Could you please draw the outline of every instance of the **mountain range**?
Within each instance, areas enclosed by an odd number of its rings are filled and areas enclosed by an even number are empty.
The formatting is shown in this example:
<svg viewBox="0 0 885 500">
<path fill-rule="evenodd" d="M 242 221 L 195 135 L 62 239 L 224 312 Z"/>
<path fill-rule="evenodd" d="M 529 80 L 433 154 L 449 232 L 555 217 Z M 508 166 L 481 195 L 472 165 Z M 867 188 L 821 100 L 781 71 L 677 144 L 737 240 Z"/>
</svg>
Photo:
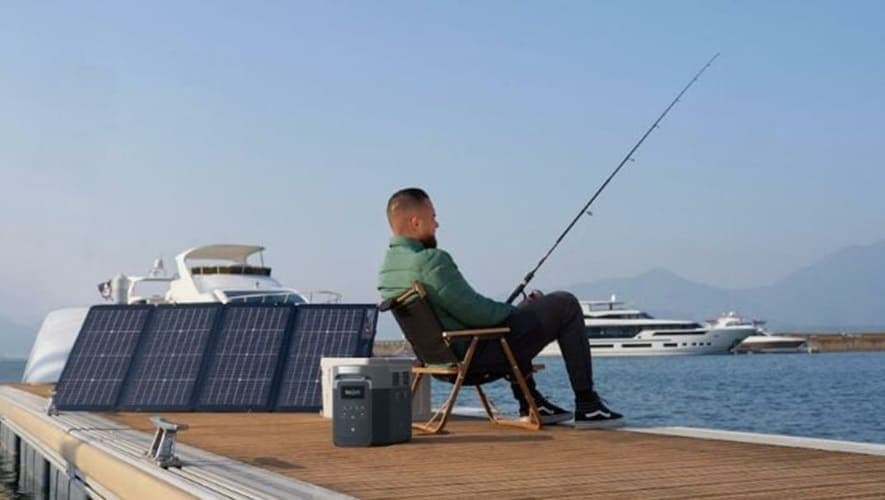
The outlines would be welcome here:
<svg viewBox="0 0 885 500">
<path fill-rule="evenodd" d="M 580 283 L 565 287 L 583 299 L 604 300 L 613 294 L 632 305 L 656 316 L 683 319 L 709 319 L 727 311 L 735 311 L 746 317 L 767 320 L 769 328 L 776 331 L 826 332 L 885 331 L 885 240 L 869 245 L 847 247 L 833 253 L 766 286 L 736 289 L 722 288 L 690 281 L 664 269 L 654 269 L 633 277 L 601 280 L 590 283 Z"/>
</svg>

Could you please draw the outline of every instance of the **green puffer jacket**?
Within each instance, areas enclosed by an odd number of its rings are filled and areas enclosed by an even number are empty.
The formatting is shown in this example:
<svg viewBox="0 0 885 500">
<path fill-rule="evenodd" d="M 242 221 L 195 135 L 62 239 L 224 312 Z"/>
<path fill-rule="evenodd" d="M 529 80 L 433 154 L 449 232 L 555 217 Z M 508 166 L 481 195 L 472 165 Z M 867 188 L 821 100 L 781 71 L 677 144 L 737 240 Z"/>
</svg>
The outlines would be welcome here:
<svg viewBox="0 0 885 500">
<path fill-rule="evenodd" d="M 487 327 L 501 324 L 516 308 L 508 304 L 495 301 L 474 291 L 461 274 L 452 258 L 446 251 L 438 249 L 426 249 L 419 241 L 395 235 L 391 240 L 380 271 L 378 289 L 383 299 L 399 296 L 416 281 L 420 281 L 426 288 L 429 300 L 437 316 L 446 330 Z"/>
</svg>

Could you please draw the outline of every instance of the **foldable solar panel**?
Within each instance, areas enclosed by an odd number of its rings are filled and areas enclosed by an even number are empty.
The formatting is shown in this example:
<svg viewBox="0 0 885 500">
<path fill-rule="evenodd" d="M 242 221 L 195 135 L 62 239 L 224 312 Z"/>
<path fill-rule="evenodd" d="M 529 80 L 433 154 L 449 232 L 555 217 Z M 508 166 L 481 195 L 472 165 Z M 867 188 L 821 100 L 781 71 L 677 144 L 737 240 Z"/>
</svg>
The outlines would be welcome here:
<svg viewBox="0 0 885 500">
<path fill-rule="evenodd" d="M 54 403 L 59 410 L 80 410 L 97 411 L 114 409 L 132 357 L 136 349 L 140 334 L 154 306 L 94 306 L 89 311 L 72 349 L 55 389 Z"/>
<path fill-rule="evenodd" d="M 150 321 L 143 332 L 127 378 L 121 393 L 118 408 L 122 410 L 159 411 L 187 410 L 192 408 L 196 385 L 213 328 L 222 310 L 222 304 L 189 304 L 185 305 L 158 305 Z"/>
<path fill-rule="evenodd" d="M 237 411 L 270 409 L 273 384 L 277 374 L 278 363 L 294 311 L 294 306 L 253 304 L 238 305 L 226 304 L 222 318 L 221 327 L 209 348 L 207 368 L 202 380 L 196 407 L 201 410 Z"/>
<path fill-rule="evenodd" d="M 304 411 L 318 410 L 322 405 L 320 361 L 322 357 L 371 357 L 378 311 L 376 305 L 344 304 L 310 304 L 297 306 L 296 319 L 285 360 L 274 409 L 281 410 Z"/>
</svg>

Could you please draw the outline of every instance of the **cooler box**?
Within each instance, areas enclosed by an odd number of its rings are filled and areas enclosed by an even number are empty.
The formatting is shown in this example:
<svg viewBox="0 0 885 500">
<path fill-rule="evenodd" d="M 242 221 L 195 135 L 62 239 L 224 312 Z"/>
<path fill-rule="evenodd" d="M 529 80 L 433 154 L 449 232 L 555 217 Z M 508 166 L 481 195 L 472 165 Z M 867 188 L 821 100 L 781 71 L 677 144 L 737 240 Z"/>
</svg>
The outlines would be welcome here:
<svg viewBox="0 0 885 500">
<path fill-rule="evenodd" d="M 333 392 L 334 376 L 333 371 L 334 367 L 342 365 L 353 366 L 382 366 L 393 372 L 405 372 L 409 374 L 404 377 L 400 374 L 400 384 L 405 380 L 406 388 L 411 384 L 411 368 L 415 362 L 415 358 L 407 357 L 378 357 L 366 358 L 344 357 L 323 357 L 321 361 L 322 378 L 321 382 L 322 390 L 322 416 L 326 418 L 333 418 Z M 412 420 L 416 422 L 429 420 L 431 413 L 431 390 L 430 381 L 431 377 L 424 376 L 412 401 Z"/>
<path fill-rule="evenodd" d="M 409 371 L 381 364 L 371 365 L 338 365 L 333 368 L 332 398 L 333 402 L 332 430 L 334 445 L 339 446 L 363 446 L 386 445 L 409 441 L 411 437 L 411 410 L 409 384 Z"/>
</svg>

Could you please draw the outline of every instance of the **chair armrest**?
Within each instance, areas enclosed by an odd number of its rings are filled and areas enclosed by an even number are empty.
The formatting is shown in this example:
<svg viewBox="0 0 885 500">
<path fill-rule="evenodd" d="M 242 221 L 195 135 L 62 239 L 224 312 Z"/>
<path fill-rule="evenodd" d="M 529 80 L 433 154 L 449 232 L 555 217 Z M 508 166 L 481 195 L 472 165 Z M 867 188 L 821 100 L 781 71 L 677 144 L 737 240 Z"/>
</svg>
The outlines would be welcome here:
<svg viewBox="0 0 885 500">
<path fill-rule="evenodd" d="M 451 375 L 457 374 L 459 369 L 457 365 L 430 365 L 428 366 L 413 366 L 411 370 L 414 373 L 426 374 Z"/>
<path fill-rule="evenodd" d="M 451 331 L 444 331 L 442 334 L 444 338 L 474 337 L 473 336 L 479 337 L 496 336 L 504 335 L 510 332 L 510 327 L 493 327 L 495 328 L 470 329 Z"/>
</svg>

